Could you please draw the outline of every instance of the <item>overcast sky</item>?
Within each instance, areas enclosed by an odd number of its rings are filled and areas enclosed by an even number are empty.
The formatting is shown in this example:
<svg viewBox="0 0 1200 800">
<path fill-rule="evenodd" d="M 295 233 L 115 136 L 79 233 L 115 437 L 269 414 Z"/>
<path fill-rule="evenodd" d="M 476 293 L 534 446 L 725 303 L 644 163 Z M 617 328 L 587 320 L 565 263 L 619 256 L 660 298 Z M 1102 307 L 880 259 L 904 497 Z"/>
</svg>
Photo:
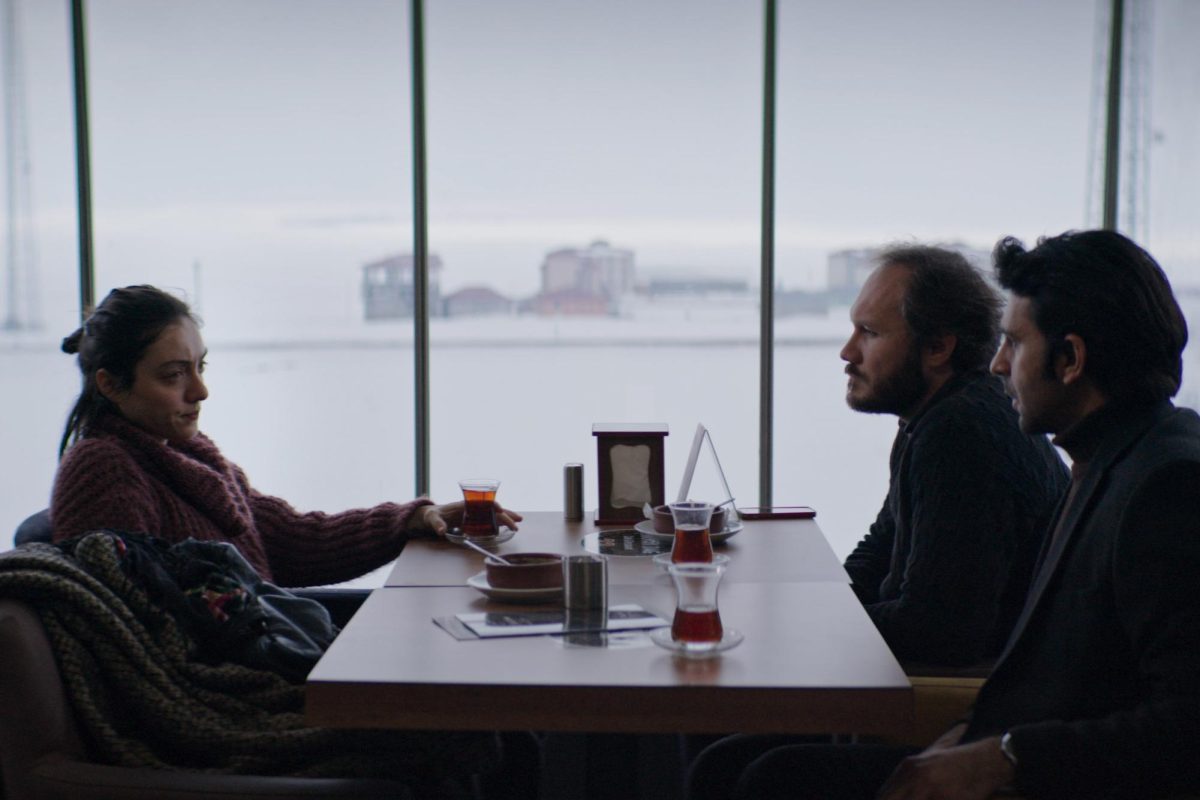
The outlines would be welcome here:
<svg viewBox="0 0 1200 800">
<path fill-rule="evenodd" d="M 490 283 L 515 293 L 533 291 L 544 251 L 601 237 L 635 250 L 641 268 L 685 267 L 754 277 L 759 259 L 762 3 L 725 0 L 427 0 L 428 119 L 432 245 L 445 261 L 444 284 Z M 392 0 L 106 0 L 88 4 L 97 248 L 102 286 L 161 273 L 185 284 L 197 262 L 212 276 L 259 271 L 268 285 L 287 273 L 303 291 L 319 290 L 332 270 L 349 298 L 362 262 L 410 248 L 411 177 L 407 3 Z M 988 248 L 1000 235 L 1036 236 L 1086 224 L 1088 144 L 1092 129 L 1099 0 L 863 0 L 840 2 L 780 2 L 777 153 L 778 274 L 786 286 L 820 285 L 827 250 L 910 238 L 954 240 Z M 1155 5 L 1151 246 L 1176 272 L 1200 282 L 1198 141 L 1200 2 L 1161 0 Z M 74 197 L 67 4 L 20 0 L 27 67 L 28 121 L 33 139 L 33 187 L 47 281 L 73 267 Z"/>
</svg>

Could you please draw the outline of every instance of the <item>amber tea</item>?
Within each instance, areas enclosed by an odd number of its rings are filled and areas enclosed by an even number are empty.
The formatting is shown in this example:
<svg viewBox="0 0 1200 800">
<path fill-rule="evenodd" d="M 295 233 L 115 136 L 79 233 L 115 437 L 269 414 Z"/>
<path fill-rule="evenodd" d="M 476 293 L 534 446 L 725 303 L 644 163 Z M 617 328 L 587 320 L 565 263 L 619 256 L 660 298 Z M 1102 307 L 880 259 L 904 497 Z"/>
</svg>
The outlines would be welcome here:
<svg viewBox="0 0 1200 800">
<path fill-rule="evenodd" d="M 718 609 L 714 608 L 695 610 L 680 607 L 676 609 L 671 630 L 673 640 L 688 642 L 720 642 L 724 634 L 722 623 Z"/>
<path fill-rule="evenodd" d="M 498 534 L 495 498 L 499 485 L 498 481 L 477 480 L 459 482 L 465 499 L 461 528 L 463 535 L 470 537 L 494 536 Z"/>
<path fill-rule="evenodd" d="M 672 638 L 677 641 L 700 645 L 722 643 L 724 632 L 719 613 L 717 598 L 719 584 L 728 559 L 724 557 L 719 557 L 711 563 L 671 563 L 668 568 L 677 592 L 676 609 L 671 630 Z"/>
<path fill-rule="evenodd" d="M 674 543 L 671 555 L 671 563 L 711 563 L 713 559 L 713 552 L 710 533 L 708 527 L 694 524 L 676 525 Z"/>
</svg>

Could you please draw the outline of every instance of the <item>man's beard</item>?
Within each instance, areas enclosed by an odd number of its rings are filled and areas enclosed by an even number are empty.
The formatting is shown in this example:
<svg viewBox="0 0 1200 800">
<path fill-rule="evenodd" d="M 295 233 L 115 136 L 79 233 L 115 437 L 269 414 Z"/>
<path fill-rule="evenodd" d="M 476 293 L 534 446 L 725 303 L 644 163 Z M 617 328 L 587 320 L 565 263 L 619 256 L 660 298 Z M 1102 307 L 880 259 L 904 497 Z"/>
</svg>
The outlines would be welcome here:
<svg viewBox="0 0 1200 800">
<path fill-rule="evenodd" d="M 854 410 L 867 413 L 883 413 L 901 415 L 912 410 L 925 395 L 928 389 L 928 382 L 923 374 L 920 347 L 915 344 L 909 349 L 903 362 L 891 373 L 880 378 L 878 383 L 872 386 L 869 395 L 856 397 L 847 393 L 847 403 Z"/>
</svg>

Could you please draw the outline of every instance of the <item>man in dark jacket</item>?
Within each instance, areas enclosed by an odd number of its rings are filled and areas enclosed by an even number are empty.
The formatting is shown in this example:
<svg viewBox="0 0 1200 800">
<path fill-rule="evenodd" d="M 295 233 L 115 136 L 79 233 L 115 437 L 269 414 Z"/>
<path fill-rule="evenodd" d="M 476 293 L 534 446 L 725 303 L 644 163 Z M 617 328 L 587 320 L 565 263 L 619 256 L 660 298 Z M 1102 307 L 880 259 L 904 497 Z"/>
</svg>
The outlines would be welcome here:
<svg viewBox="0 0 1200 800">
<path fill-rule="evenodd" d="M 891 452 L 889 492 L 873 526 L 844 563 L 854 590 L 896 656 L 909 664 L 962 666 L 996 658 L 1021 609 L 1044 532 L 1067 485 L 1066 469 L 1044 435 L 1023 434 L 999 379 L 986 372 L 999 338 L 1000 299 L 962 255 L 939 247 L 906 246 L 886 249 L 850 311 L 854 331 L 841 353 L 848 374 L 847 403 L 857 411 L 897 414 L 900 424 Z"/>
<path fill-rule="evenodd" d="M 747 797 L 871 797 L 896 762 L 900 762 L 877 796 L 886 800 L 925 798 L 987 798 L 1007 784 L 1029 798 L 1160 798 L 1200 792 L 1200 591 L 1200 417 L 1169 402 L 1180 386 L 1187 327 L 1164 273 L 1148 253 L 1115 231 L 1091 231 L 1044 239 L 1030 252 L 1012 238 L 1001 241 L 995 255 L 999 281 L 1009 292 L 1002 344 L 991 370 L 1004 377 L 1024 430 L 1052 432 L 1073 460 L 1071 487 L 1038 561 L 1032 588 L 1012 634 L 970 716 L 921 753 L 908 757 L 890 748 L 781 748 L 762 756 L 747 769 L 737 789 Z"/>
</svg>

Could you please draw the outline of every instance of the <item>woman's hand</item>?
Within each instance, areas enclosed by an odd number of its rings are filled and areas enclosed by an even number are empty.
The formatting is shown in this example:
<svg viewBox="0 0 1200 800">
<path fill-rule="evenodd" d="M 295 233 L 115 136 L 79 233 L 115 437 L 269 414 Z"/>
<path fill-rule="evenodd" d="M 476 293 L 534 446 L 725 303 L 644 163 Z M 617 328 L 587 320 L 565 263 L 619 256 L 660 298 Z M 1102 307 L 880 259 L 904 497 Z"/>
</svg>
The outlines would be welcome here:
<svg viewBox="0 0 1200 800">
<path fill-rule="evenodd" d="M 432 532 L 439 537 L 443 537 L 449 529 L 461 526 L 464 505 L 462 501 L 439 505 L 437 504 L 420 506 L 414 511 L 407 524 L 407 530 Z M 518 527 L 517 523 L 524 518 L 519 513 L 504 509 L 498 502 L 495 506 L 496 519 L 498 526 L 506 526 L 515 531 Z"/>
</svg>

